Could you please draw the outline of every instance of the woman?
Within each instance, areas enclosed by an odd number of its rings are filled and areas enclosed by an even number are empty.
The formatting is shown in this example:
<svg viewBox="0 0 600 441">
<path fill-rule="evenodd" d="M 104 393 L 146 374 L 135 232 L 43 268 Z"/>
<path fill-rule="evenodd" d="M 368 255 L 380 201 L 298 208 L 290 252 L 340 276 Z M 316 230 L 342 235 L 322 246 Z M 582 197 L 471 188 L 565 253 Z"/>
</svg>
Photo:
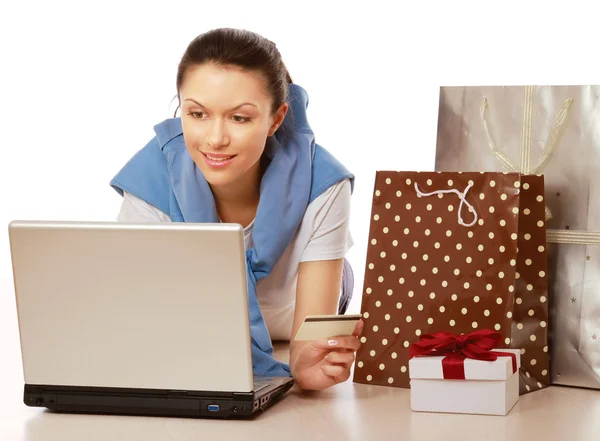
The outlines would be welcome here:
<svg viewBox="0 0 600 441">
<path fill-rule="evenodd" d="M 110 184 L 125 198 L 118 220 L 140 222 L 215 222 L 238 223 L 244 227 L 247 253 L 253 364 L 255 375 L 291 375 L 302 389 L 321 390 L 348 379 L 364 323 L 357 325 L 354 335 L 324 341 L 294 342 L 293 337 L 308 314 L 336 314 L 344 268 L 344 256 L 351 244 L 348 226 L 353 176 L 325 150 L 316 144 L 306 117 L 307 96 L 304 90 L 292 83 L 275 44 L 257 34 L 234 29 L 218 29 L 201 35 L 191 42 L 181 60 L 176 81 L 181 117 L 167 120 L 155 126 L 156 136 L 126 164 Z M 290 365 L 278 362 L 272 356 L 272 340 L 290 340 Z"/>
</svg>

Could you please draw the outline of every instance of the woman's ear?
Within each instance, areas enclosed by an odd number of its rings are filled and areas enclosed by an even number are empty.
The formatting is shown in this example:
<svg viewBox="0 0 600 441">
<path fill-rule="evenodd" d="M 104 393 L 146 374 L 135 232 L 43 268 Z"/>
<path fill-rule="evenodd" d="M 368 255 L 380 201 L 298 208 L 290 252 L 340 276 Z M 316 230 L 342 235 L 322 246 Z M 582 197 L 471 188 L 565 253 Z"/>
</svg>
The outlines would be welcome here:
<svg viewBox="0 0 600 441">
<path fill-rule="evenodd" d="M 289 108 L 289 103 L 283 103 L 278 109 L 275 113 L 272 118 L 272 123 L 269 129 L 268 136 L 272 136 L 282 124 Z"/>
</svg>

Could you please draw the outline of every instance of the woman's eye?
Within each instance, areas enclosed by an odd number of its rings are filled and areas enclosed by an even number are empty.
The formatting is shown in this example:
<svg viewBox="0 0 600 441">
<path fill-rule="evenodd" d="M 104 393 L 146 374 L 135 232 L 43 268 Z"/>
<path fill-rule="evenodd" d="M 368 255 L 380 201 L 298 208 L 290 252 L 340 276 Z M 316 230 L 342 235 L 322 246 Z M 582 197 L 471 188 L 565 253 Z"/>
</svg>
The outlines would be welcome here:
<svg viewBox="0 0 600 441">
<path fill-rule="evenodd" d="M 235 122 L 241 123 L 246 122 L 250 120 L 250 118 L 245 117 L 237 115 L 235 115 L 232 117 Z"/>
<path fill-rule="evenodd" d="M 189 115 L 196 119 L 203 119 L 201 118 L 205 115 L 204 114 L 203 112 L 190 112 Z"/>
</svg>

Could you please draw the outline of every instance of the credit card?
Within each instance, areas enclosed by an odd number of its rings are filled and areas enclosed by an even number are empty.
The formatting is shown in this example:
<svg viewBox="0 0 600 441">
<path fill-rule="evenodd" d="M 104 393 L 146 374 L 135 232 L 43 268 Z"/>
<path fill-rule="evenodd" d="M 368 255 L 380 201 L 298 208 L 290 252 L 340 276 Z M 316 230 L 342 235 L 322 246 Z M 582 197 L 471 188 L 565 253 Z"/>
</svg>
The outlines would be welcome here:
<svg viewBox="0 0 600 441">
<path fill-rule="evenodd" d="M 362 315 L 360 314 L 349 315 L 308 315 L 300 328 L 294 340 L 299 341 L 322 340 L 338 336 L 351 336 Z"/>
</svg>

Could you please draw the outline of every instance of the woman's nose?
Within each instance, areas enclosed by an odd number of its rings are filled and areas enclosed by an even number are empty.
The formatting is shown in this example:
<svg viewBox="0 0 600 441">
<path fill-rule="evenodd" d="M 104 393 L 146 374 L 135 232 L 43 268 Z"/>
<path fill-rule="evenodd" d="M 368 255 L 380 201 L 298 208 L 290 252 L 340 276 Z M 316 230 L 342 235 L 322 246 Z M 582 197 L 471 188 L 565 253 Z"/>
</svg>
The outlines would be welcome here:
<svg viewBox="0 0 600 441">
<path fill-rule="evenodd" d="M 206 142 L 213 148 L 218 148 L 227 145 L 229 141 L 224 122 L 220 121 L 214 121 L 210 126 L 207 135 Z"/>
</svg>

